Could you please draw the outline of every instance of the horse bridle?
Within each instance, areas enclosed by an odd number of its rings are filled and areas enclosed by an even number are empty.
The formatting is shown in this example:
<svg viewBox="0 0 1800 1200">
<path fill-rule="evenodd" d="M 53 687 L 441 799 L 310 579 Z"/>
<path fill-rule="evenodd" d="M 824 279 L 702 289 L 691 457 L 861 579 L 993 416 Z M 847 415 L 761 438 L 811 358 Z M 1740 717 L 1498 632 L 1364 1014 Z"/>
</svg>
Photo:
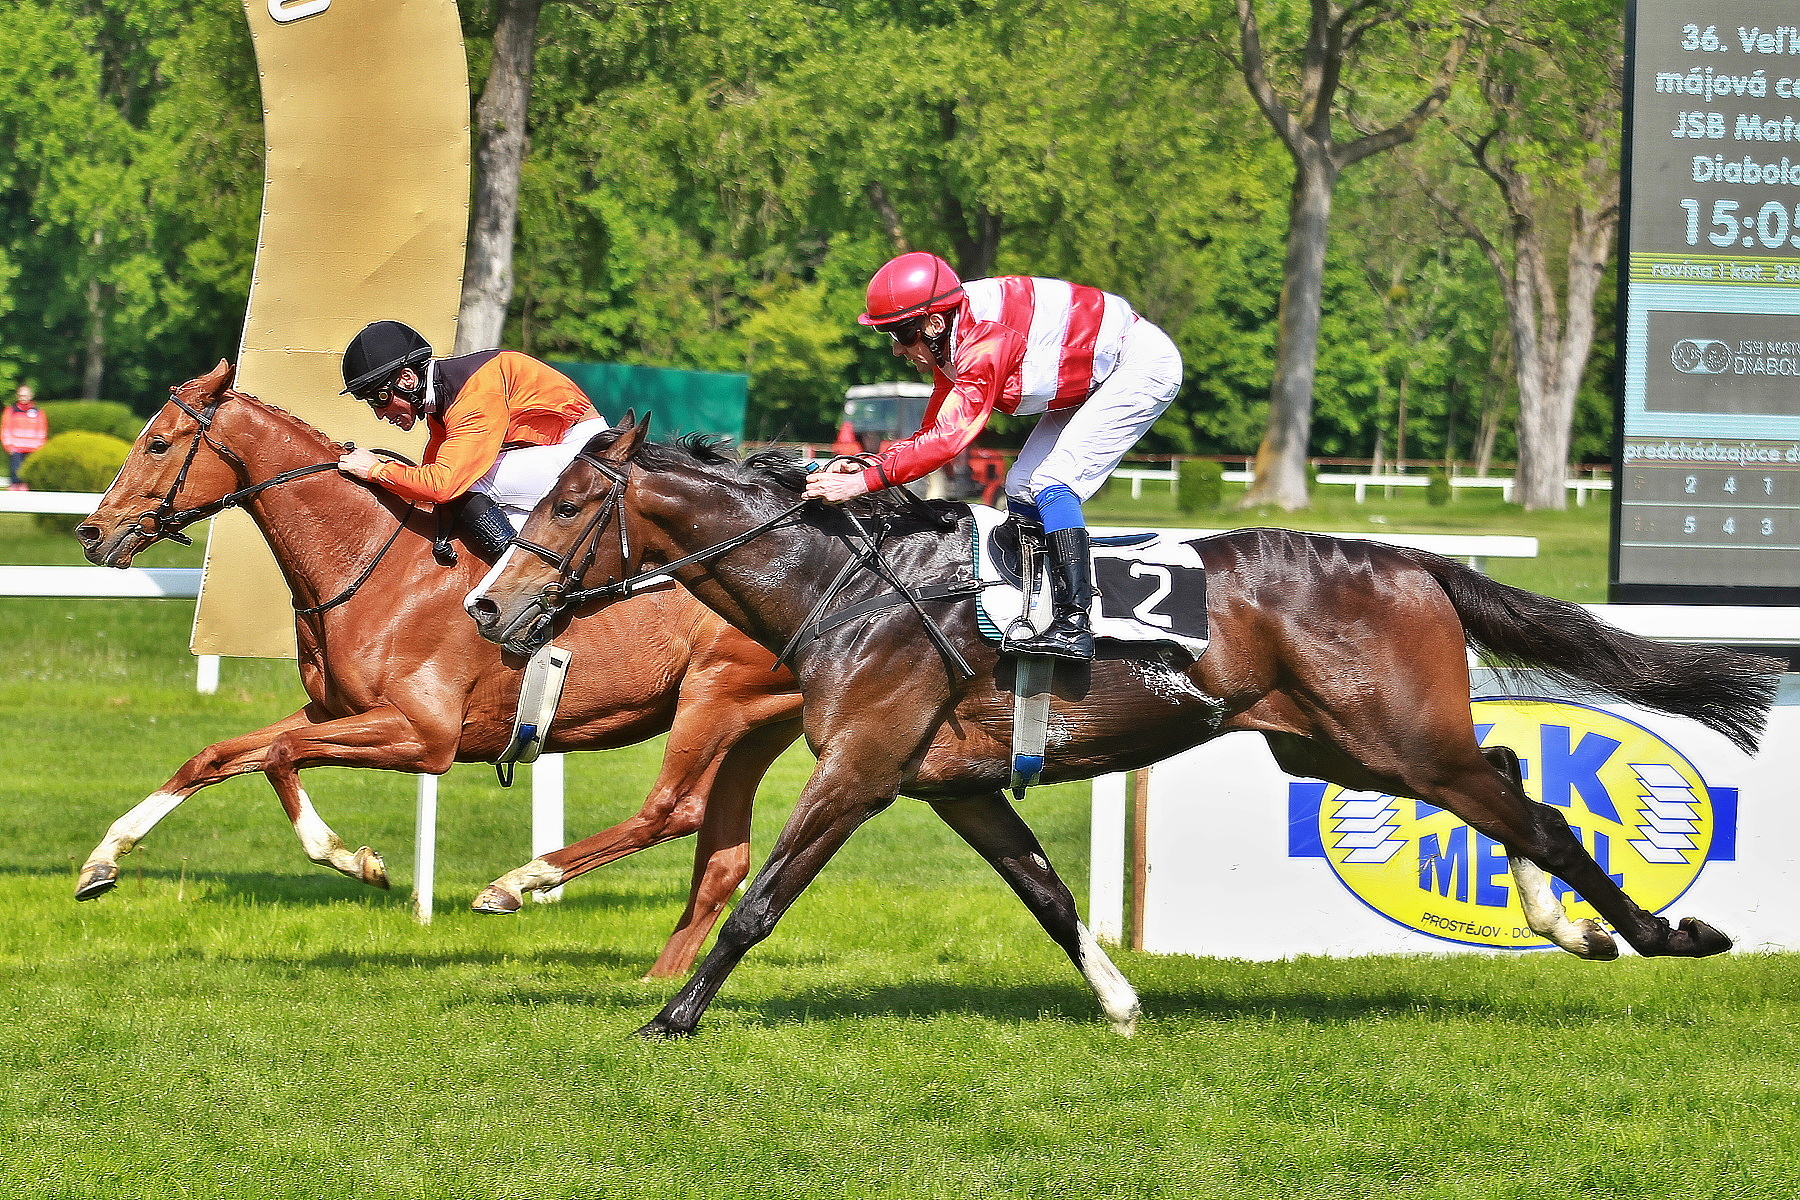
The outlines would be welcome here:
<svg viewBox="0 0 1800 1200">
<path fill-rule="evenodd" d="M 630 466 L 595 457 L 584 450 L 572 460 L 585 462 L 611 481 L 606 496 L 563 555 L 517 535 L 511 544 L 530 553 L 557 571 L 557 578 L 544 586 L 531 602 L 546 619 L 565 609 L 597 600 L 622 600 L 637 595 L 648 581 L 664 579 L 680 567 L 718 557 L 774 529 L 810 504 L 805 500 L 745 532 L 667 564 L 591 588 L 570 587 L 583 578 L 595 559 L 608 519 L 617 513 L 621 571 L 629 570 L 631 547 L 628 527 L 621 511 L 625 489 L 630 481 Z"/>
<path fill-rule="evenodd" d="M 211 430 L 218 409 L 226 398 L 218 395 L 197 410 L 181 399 L 177 389 L 171 387 L 169 401 L 196 421 L 196 430 L 184 460 L 168 492 L 154 509 L 146 511 L 134 520 L 139 535 L 149 541 L 164 539 L 191 546 L 193 542 L 181 532 L 188 526 L 217 514 L 266 489 L 310 475 L 337 468 L 335 461 L 293 469 L 205 504 L 186 509 L 177 509 L 175 502 L 203 442 L 246 474 L 249 468 L 241 457 L 212 437 Z"/>
<path fill-rule="evenodd" d="M 815 502 L 806 499 L 740 534 L 661 566 L 591 588 L 574 588 L 593 563 L 608 518 L 618 512 L 621 571 L 630 570 L 630 538 L 621 509 L 630 474 L 630 463 L 613 463 L 583 451 L 575 456 L 612 481 L 606 496 L 566 552 L 560 555 L 546 547 L 515 536 L 512 544 L 535 556 L 557 571 L 557 577 L 538 591 L 511 624 L 508 633 L 524 628 L 528 637 L 563 610 L 597 600 L 611 601 L 631 598 L 647 581 L 664 579 L 683 566 L 716 558 L 773 530 Z M 942 594 L 922 596 L 896 578 L 881 556 L 878 541 L 849 510 L 837 507 L 862 545 L 820 597 L 798 633 L 777 658 L 777 664 L 787 663 L 806 635 L 823 617 L 823 612 L 860 562 L 897 590 L 895 595 L 915 608 L 935 646 L 964 678 L 973 677 L 973 670 L 921 606 L 920 599 L 939 599 L 966 594 L 966 588 L 934 589 Z"/>
<path fill-rule="evenodd" d="M 211 431 L 217 412 L 227 397 L 216 395 L 197 410 L 180 397 L 176 388 L 170 388 L 169 401 L 195 421 L 196 431 L 171 487 L 155 508 L 143 513 L 133 521 L 137 534 L 147 545 L 157 540 L 169 540 L 191 547 L 193 541 L 180 532 L 190 525 L 216 515 L 268 489 L 305 477 L 339 468 L 336 460 L 295 468 L 228 494 L 212 502 L 186 509 L 178 509 L 175 502 L 203 442 L 247 475 L 249 468 L 241 457 L 213 437 Z M 347 602 L 362 587 L 403 530 L 416 505 L 410 505 L 396 529 L 352 583 L 339 595 L 318 605 L 302 608 L 296 605 L 297 615 L 313 615 Z"/>
</svg>

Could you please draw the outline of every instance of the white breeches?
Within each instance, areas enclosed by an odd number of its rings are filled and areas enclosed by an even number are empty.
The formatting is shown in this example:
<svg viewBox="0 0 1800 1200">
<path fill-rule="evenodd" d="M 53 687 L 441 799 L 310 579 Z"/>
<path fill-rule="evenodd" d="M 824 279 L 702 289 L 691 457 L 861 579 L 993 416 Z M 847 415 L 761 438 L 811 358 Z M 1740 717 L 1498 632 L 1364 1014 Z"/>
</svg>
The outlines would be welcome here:
<svg viewBox="0 0 1800 1200">
<path fill-rule="evenodd" d="M 610 428 L 604 418 L 597 418 L 574 425 L 561 442 L 551 445 L 523 447 L 501 452 L 492 469 L 469 489 L 489 495 L 502 507 L 517 528 L 553 486 L 561 473 L 594 435 Z"/>
<path fill-rule="evenodd" d="M 1084 502 L 1094 494 L 1127 453 L 1169 406 L 1179 387 L 1183 370 L 1179 352 L 1170 338 L 1156 325 L 1140 318 L 1124 335 L 1124 349 L 1114 370 L 1081 406 L 1046 413 L 1032 430 L 1006 477 L 1006 494 L 1030 500 L 1051 484 L 1064 484 Z"/>
</svg>

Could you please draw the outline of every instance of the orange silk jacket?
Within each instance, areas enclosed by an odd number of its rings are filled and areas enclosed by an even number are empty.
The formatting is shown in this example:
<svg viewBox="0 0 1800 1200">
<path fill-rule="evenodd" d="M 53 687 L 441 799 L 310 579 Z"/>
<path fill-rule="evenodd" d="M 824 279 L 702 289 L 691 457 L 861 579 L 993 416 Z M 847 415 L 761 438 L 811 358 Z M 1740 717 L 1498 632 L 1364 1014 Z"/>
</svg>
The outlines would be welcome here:
<svg viewBox="0 0 1800 1200">
<path fill-rule="evenodd" d="M 403 498 L 416 502 L 438 504 L 459 497 L 492 468 L 503 450 L 520 446 L 557 444 L 574 425 L 599 416 L 591 402 L 574 382 L 544 363 L 516 351 L 488 350 L 431 363 L 434 410 L 426 415 L 429 436 L 422 465 L 415 467 L 384 461 L 371 472 L 371 479 Z"/>
</svg>

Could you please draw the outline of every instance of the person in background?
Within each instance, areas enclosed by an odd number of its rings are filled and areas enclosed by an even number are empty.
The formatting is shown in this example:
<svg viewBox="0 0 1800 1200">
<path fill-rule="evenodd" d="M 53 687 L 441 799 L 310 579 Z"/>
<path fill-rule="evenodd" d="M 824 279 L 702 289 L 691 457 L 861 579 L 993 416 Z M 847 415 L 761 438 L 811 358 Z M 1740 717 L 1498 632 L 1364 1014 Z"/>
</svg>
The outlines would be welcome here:
<svg viewBox="0 0 1800 1200">
<path fill-rule="evenodd" d="M 44 445 L 48 437 L 47 415 L 35 403 L 35 393 L 27 383 L 17 387 L 14 400 L 6 406 L 0 418 L 0 443 L 9 457 L 9 489 L 19 491 L 28 490 L 20 477 L 24 460 Z"/>
<path fill-rule="evenodd" d="M 1058 279 L 1009 276 L 962 282 L 947 262 L 932 253 L 913 252 L 888 261 L 871 279 L 859 323 L 889 334 L 893 352 L 933 379 L 934 387 L 919 433 L 886 449 L 873 466 L 843 460 L 811 475 L 804 495 L 833 503 L 920 478 L 952 460 L 972 442 L 993 413 L 1042 414 L 1005 479 L 1008 508 L 1024 521 L 1044 528 L 1049 554 L 1054 620 L 1040 635 L 1012 647 L 1018 651 L 1086 661 L 1095 652 L 1088 611 L 1093 594 L 1088 536 L 1081 508 L 1173 400 L 1181 381 L 1181 356 L 1169 337 L 1118 296 Z"/>
<path fill-rule="evenodd" d="M 590 437 L 609 427 L 577 385 L 545 363 L 517 351 L 489 350 L 438 360 L 424 337 L 400 321 L 384 320 L 367 325 L 349 344 L 343 358 L 344 392 L 370 405 L 377 417 L 406 431 L 425 420 L 429 434 L 422 465 L 413 467 L 355 448 L 339 459 L 339 469 L 413 502 L 441 505 L 466 497 L 460 519 L 479 547 L 494 555 L 502 552 L 520 524 Z"/>
</svg>

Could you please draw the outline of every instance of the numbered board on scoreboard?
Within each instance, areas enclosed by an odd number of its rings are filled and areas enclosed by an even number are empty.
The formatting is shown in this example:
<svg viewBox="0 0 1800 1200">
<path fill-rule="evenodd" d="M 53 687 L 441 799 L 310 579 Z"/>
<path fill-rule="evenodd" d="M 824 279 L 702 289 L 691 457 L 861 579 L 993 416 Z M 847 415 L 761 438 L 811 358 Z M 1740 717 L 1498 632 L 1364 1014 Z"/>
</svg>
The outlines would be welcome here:
<svg viewBox="0 0 1800 1200">
<path fill-rule="evenodd" d="M 1703 6 L 1690 0 L 1637 0 L 1630 13 L 1624 295 L 1612 596 L 1613 600 L 1800 604 L 1800 12 L 1787 0 L 1731 0 Z"/>
</svg>

